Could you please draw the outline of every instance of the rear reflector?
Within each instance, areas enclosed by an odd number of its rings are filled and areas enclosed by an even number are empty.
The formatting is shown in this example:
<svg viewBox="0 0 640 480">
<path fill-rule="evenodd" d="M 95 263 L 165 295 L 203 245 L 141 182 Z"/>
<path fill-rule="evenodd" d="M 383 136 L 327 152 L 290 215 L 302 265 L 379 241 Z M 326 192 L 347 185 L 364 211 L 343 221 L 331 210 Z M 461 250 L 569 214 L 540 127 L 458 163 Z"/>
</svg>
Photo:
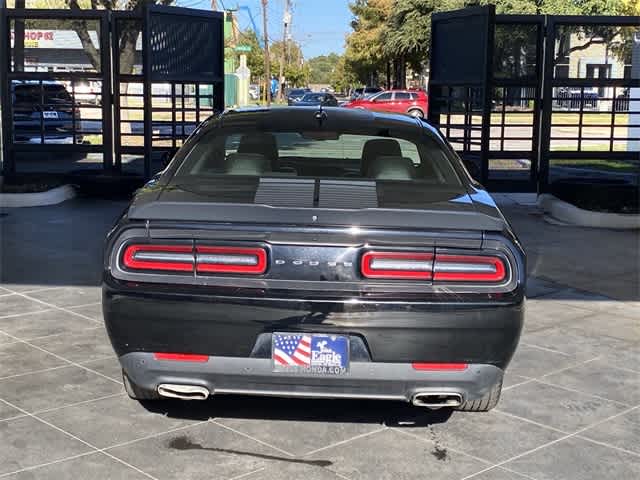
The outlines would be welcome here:
<svg viewBox="0 0 640 480">
<path fill-rule="evenodd" d="M 434 272 L 433 277 L 434 281 L 486 282 L 498 282 L 504 280 L 506 275 L 506 269 L 503 260 L 497 257 L 437 254 L 434 266 Z"/>
<path fill-rule="evenodd" d="M 192 272 L 194 268 L 194 260 L 191 245 L 130 245 L 125 248 L 122 261 L 125 268 L 135 270 L 173 271 L 186 272 Z"/>
<path fill-rule="evenodd" d="M 463 363 L 412 363 L 413 370 L 428 371 L 462 371 L 467 369 L 468 365 Z"/>
<path fill-rule="evenodd" d="M 203 363 L 208 362 L 209 356 L 205 355 L 192 354 L 176 353 L 154 353 L 154 358 L 157 360 L 168 361 L 191 362 L 199 363 Z"/>
<path fill-rule="evenodd" d="M 267 266 L 267 257 L 266 250 L 262 248 L 242 247 L 214 247 L 198 246 L 196 249 L 196 271 L 210 273 L 225 273 L 248 274 L 258 275 L 265 273 Z"/>
<path fill-rule="evenodd" d="M 430 253 L 388 252 L 379 252 L 371 251 L 363 254 L 361 262 L 361 271 L 363 275 L 368 278 L 411 279 L 428 280 L 432 278 L 433 260 L 434 256 Z"/>
</svg>

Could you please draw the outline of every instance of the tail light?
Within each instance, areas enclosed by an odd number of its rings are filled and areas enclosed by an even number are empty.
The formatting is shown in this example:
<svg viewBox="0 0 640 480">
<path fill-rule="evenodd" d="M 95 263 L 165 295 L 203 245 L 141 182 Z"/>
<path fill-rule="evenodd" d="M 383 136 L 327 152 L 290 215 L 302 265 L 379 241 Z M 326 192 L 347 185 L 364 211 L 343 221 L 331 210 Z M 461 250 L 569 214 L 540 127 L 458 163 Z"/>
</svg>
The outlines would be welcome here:
<svg viewBox="0 0 640 480">
<path fill-rule="evenodd" d="M 379 252 L 372 251 L 364 253 L 362 257 L 361 266 L 361 270 L 364 277 L 371 278 L 405 279 L 428 280 L 432 278 L 433 263 L 434 255 L 430 253 L 385 252 Z"/>
<path fill-rule="evenodd" d="M 263 274 L 267 268 L 267 254 L 265 248 L 253 247 L 203 246 L 179 245 L 167 245 L 131 244 L 126 247 L 122 256 L 121 263 L 127 270 L 140 271 L 185 272 L 249 274 L 258 275 Z"/>
<path fill-rule="evenodd" d="M 505 262 L 502 258 L 495 256 L 433 253 L 417 252 L 384 252 L 370 251 L 363 254 L 361 261 L 361 273 L 365 278 L 383 279 L 433 280 L 434 283 L 443 282 L 460 282 L 497 283 L 506 279 L 507 273 Z"/>
<path fill-rule="evenodd" d="M 192 245 L 138 245 L 135 244 L 126 246 L 122 259 L 123 266 L 131 270 L 171 271 L 182 272 L 193 272 L 194 268 L 194 261 Z"/>
<path fill-rule="evenodd" d="M 505 279 L 506 273 L 506 269 L 503 260 L 497 257 L 437 254 L 434 264 L 434 272 L 433 277 L 434 281 L 486 282 L 499 282 Z"/>
<path fill-rule="evenodd" d="M 265 249 L 261 248 L 243 247 L 216 247 L 198 246 L 196 249 L 196 271 L 208 273 L 230 273 L 259 275 L 265 273 L 267 266 L 267 257 Z"/>
</svg>

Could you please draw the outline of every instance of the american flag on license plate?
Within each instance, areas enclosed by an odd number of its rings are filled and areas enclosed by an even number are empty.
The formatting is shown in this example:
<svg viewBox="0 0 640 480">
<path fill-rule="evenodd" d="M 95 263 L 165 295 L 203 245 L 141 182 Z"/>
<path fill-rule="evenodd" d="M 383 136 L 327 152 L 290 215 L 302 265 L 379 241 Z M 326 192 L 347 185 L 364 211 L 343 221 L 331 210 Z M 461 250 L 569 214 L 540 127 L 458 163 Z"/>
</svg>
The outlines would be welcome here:
<svg viewBox="0 0 640 480">
<path fill-rule="evenodd" d="M 274 341 L 273 360 L 276 365 L 293 366 L 310 366 L 311 360 L 311 336 L 307 335 L 276 335 Z"/>
</svg>

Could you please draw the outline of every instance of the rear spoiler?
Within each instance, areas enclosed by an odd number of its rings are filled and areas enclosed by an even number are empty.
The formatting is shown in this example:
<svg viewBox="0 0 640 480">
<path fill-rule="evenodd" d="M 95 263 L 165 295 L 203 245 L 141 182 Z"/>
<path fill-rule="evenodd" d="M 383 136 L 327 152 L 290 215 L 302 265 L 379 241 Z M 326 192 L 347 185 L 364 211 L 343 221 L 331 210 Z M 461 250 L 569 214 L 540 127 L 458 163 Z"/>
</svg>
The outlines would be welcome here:
<svg viewBox="0 0 640 480">
<path fill-rule="evenodd" d="M 481 232 L 485 231 L 502 232 L 506 226 L 503 219 L 479 212 L 471 205 L 467 208 L 451 208 L 418 210 L 378 208 L 352 209 L 330 209 L 279 207 L 260 205 L 207 202 L 173 202 L 154 201 L 132 206 L 127 215 L 132 220 L 229 223 L 228 222 L 306 226 L 339 226 L 356 227 L 360 226 L 395 229 L 439 229 Z"/>
</svg>

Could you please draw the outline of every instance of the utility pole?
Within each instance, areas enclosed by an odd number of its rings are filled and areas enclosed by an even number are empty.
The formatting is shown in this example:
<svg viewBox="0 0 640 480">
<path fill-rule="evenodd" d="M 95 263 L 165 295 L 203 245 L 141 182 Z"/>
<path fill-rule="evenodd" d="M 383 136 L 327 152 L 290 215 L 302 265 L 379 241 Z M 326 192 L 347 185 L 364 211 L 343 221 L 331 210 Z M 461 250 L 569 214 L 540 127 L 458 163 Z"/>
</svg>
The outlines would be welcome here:
<svg viewBox="0 0 640 480">
<path fill-rule="evenodd" d="M 290 0 L 285 0 L 285 8 L 283 18 L 283 39 L 281 47 L 280 65 L 279 74 L 279 80 L 280 84 L 279 89 L 279 99 L 281 102 L 284 98 L 284 85 L 285 81 L 284 70 L 284 66 L 286 61 L 288 32 L 288 27 L 291 19 L 290 8 Z"/>
<path fill-rule="evenodd" d="M 267 6 L 268 0 L 262 0 L 263 20 L 264 50 L 265 50 L 264 55 L 265 84 L 265 93 L 267 106 L 271 106 L 270 80 L 271 80 L 269 47 L 267 25 Z"/>
<path fill-rule="evenodd" d="M 217 0 L 211 0 L 211 10 L 214 11 L 218 11 Z"/>
</svg>

